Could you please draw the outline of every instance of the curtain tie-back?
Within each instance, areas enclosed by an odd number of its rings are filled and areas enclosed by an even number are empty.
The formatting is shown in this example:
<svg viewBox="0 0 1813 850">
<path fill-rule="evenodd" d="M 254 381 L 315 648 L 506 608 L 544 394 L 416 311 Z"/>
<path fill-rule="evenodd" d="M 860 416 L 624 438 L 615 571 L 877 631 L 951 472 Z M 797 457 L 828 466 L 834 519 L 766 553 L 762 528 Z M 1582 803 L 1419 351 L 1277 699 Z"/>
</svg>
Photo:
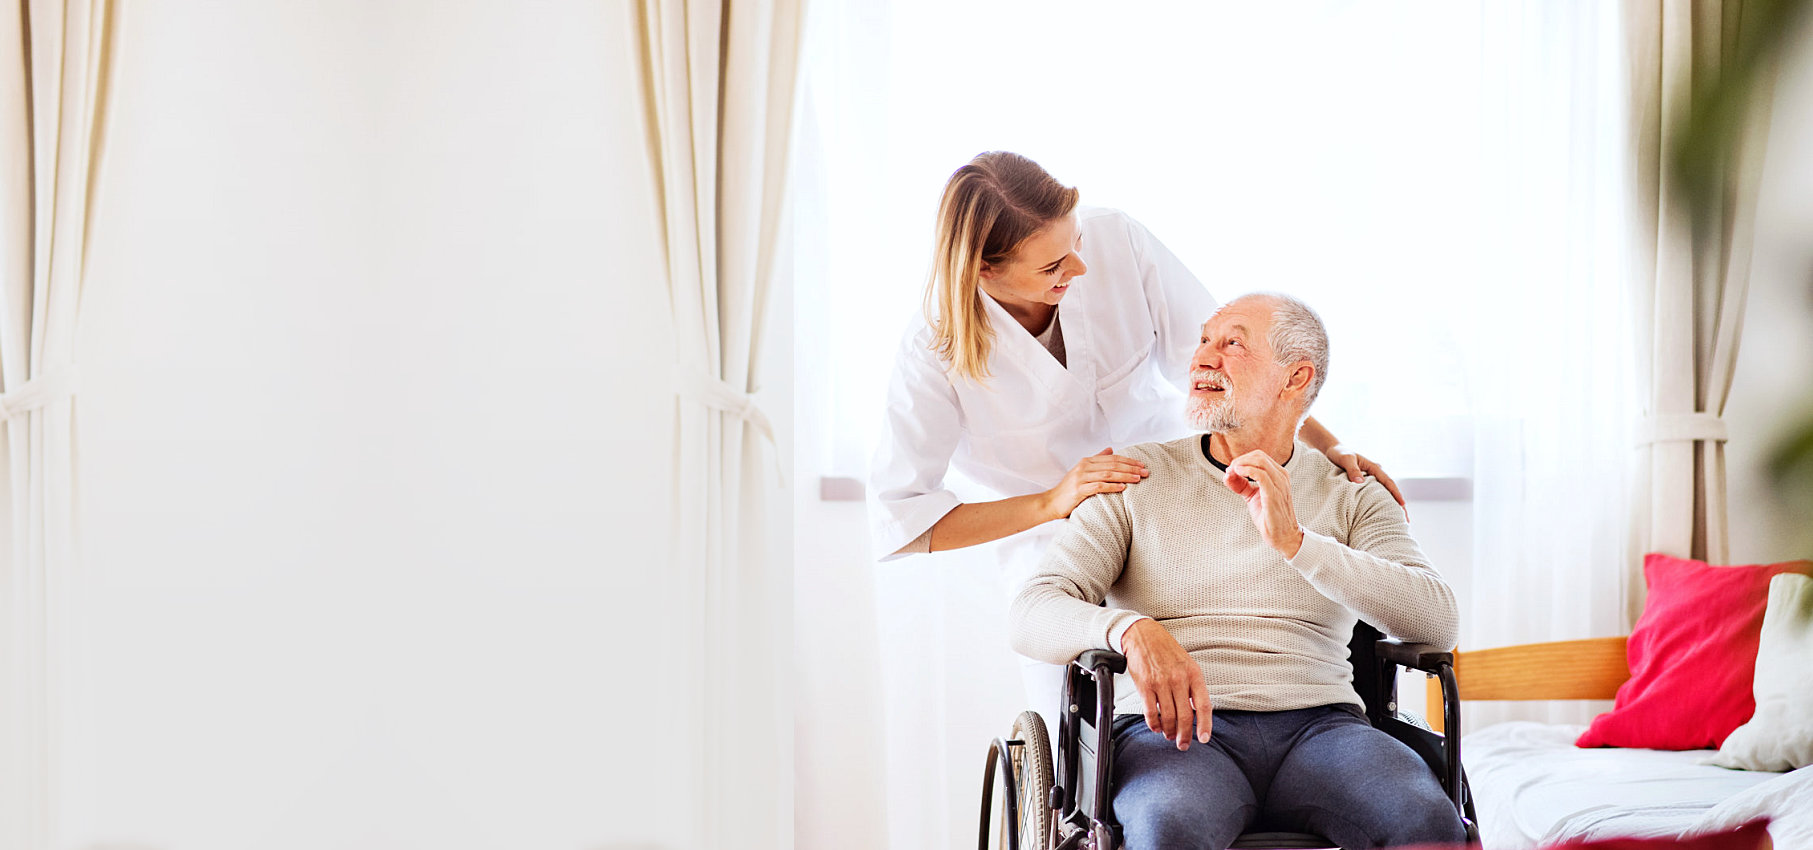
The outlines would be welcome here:
<svg viewBox="0 0 1813 850">
<path fill-rule="evenodd" d="M 677 392 L 687 398 L 741 419 L 759 432 L 772 445 L 778 447 L 772 423 L 756 403 L 752 394 L 740 391 L 727 382 L 710 375 L 701 368 L 676 367 Z"/>
<path fill-rule="evenodd" d="M 752 394 L 743 392 L 726 382 L 711 375 L 700 366 L 688 367 L 676 365 L 675 372 L 676 391 L 683 397 L 736 417 L 757 430 L 773 448 L 776 480 L 785 487 L 787 475 L 781 465 L 778 444 L 771 421 L 756 403 Z"/>
<path fill-rule="evenodd" d="M 1720 416 L 1711 413 L 1697 412 L 1682 414 L 1663 414 L 1647 418 L 1638 426 L 1637 441 L 1640 446 L 1666 442 L 1684 442 L 1703 441 L 1724 442 L 1728 440 L 1728 430 L 1725 422 Z"/>
<path fill-rule="evenodd" d="M 17 389 L 0 395 L 0 421 L 8 420 L 42 407 L 51 402 L 74 395 L 76 382 L 76 369 L 72 366 L 50 369 L 39 377 L 27 380 Z"/>
</svg>

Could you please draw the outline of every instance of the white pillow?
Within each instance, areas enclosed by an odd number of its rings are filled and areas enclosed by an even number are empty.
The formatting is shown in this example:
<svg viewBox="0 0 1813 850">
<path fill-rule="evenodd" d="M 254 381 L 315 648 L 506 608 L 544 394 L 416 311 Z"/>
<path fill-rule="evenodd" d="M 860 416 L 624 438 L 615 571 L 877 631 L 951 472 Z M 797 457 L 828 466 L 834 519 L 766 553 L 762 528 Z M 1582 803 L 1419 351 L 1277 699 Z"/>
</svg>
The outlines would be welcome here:
<svg viewBox="0 0 1813 850">
<path fill-rule="evenodd" d="M 1768 601 L 1761 631 L 1753 688 L 1757 708 L 1750 720 L 1732 732 L 1708 763 L 1730 768 L 1767 771 L 1785 771 L 1813 764 L 1813 578 L 1799 574 L 1780 574 L 1770 580 Z"/>
</svg>

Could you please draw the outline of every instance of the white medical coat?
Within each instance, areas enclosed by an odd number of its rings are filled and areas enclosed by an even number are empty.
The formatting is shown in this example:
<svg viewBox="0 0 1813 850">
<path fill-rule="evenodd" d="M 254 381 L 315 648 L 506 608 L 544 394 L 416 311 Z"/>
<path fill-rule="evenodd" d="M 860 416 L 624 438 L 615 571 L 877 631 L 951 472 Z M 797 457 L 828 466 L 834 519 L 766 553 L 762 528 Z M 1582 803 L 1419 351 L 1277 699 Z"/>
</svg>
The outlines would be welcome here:
<svg viewBox="0 0 1813 850">
<path fill-rule="evenodd" d="M 1183 416 L 1189 362 L 1216 302 L 1179 259 L 1137 222 L 1118 210 L 1085 208 L 1079 212 L 1080 249 L 1088 273 L 1074 279 L 1059 309 L 1068 366 L 1061 364 L 989 295 L 981 294 L 995 336 L 988 363 L 991 377 L 981 384 L 953 375 L 931 346 L 932 331 L 922 318 L 915 320 L 901 341 L 888 391 L 884 425 L 869 477 L 871 540 L 876 557 L 887 561 L 961 502 L 943 481 L 952 467 L 1003 499 L 1053 488 L 1077 461 L 1106 447 L 1174 439 L 1189 432 Z M 1033 568 L 1058 526 L 1054 521 L 1003 540 L 1004 578 L 1010 594 Z"/>
</svg>

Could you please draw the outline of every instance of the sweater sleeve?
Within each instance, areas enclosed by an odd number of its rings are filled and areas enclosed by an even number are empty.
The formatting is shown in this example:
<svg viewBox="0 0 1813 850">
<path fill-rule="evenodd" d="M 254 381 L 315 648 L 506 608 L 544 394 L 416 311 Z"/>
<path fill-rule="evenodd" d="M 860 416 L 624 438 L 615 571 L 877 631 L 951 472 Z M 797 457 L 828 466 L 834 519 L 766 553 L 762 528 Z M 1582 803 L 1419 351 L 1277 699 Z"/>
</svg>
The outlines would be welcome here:
<svg viewBox="0 0 1813 850">
<path fill-rule="evenodd" d="M 1106 493 L 1090 497 L 1077 506 L 1036 570 L 1011 603 L 1009 629 L 1014 650 L 1028 657 L 1054 664 L 1066 664 L 1088 649 L 1119 649 L 1120 636 L 1141 616 L 1138 612 L 1099 606 L 1125 567 L 1131 535 L 1131 523 L 1122 493 Z"/>
<path fill-rule="evenodd" d="M 1379 483 L 1369 482 L 1361 490 L 1346 545 L 1326 535 L 1305 531 L 1301 549 L 1289 562 L 1322 594 L 1354 611 L 1361 618 L 1396 638 L 1451 649 L 1458 639 L 1458 607 L 1452 590 L 1429 563 L 1410 533 L 1403 510 Z"/>
</svg>

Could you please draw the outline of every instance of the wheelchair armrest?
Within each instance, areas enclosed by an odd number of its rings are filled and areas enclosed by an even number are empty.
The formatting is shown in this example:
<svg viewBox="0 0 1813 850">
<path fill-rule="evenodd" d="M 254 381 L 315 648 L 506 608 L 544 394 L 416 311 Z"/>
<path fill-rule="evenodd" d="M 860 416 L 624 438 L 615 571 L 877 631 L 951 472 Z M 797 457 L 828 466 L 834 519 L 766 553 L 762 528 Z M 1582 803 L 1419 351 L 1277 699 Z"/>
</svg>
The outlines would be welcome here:
<svg viewBox="0 0 1813 850">
<path fill-rule="evenodd" d="M 1435 674 L 1442 665 L 1453 666 L 1453 652 L 1437 650 L 1433 645 L 1414 643 L 1407 643 L 1394 639 L 1380 639 L 1375 644 L 1378 657 L 1386 661 L 1408 668 Z"/>
<path fill-rule="evenodd" d="M 1102 666 L 1107 667 L 1110 673 L 1118 674 L 1126 672 L 1127 660 L 1124 655 L 1110 650 L 1089 650 L 1084 652 L 1075 659 L 1072 664 L 1092 674 L 1097 667 Z"/>
</svg>

